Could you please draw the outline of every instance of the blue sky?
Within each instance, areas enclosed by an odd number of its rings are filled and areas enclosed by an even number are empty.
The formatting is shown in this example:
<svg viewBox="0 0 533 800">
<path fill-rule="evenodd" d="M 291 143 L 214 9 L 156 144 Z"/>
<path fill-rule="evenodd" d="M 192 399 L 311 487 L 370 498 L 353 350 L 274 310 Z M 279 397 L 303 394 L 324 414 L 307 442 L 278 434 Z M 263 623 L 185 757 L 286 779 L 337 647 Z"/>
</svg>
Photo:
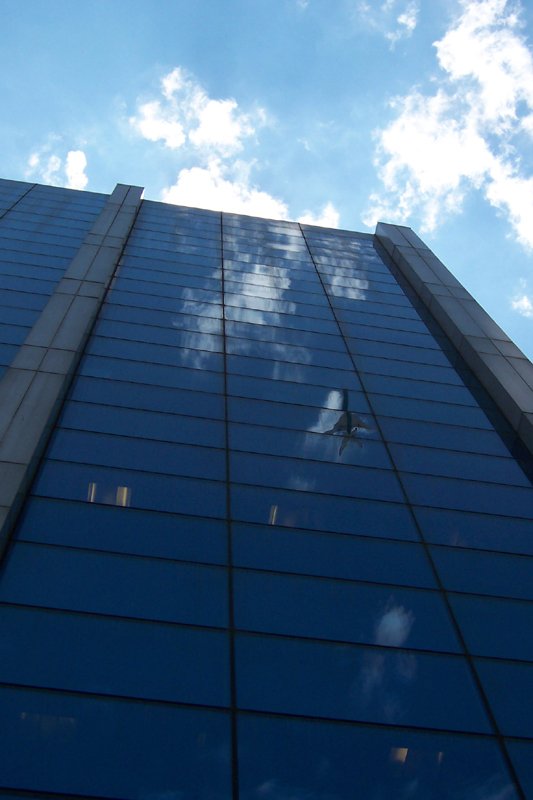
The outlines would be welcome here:
<svg viewBox="0 0 533 800">
<path fill-rule="evenodd" d="M 412 226 L 524 351 L 533 357 L 533 3 L 504 0 L 155 0 L 0 0 L 0 104 L 0 175 L 109 193 L 117 182 L 143 185 L 146 198 L 371 231 L 377 218 Z"/>
</svg>

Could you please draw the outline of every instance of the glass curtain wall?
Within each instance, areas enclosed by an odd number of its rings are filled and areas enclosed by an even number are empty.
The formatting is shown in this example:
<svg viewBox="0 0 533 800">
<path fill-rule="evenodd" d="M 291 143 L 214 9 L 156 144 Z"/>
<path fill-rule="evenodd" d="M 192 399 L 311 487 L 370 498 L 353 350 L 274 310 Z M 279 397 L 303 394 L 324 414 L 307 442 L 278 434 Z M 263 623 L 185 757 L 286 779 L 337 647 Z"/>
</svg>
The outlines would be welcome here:
<svg viewBox="0 0 533 800">
<path fill-rule="evenodd" d="M 383 798 L 517 800 L 530 790 L 533 652 L 528 634 L 533 622 L 531 518 L 533 494 L 518 447 L 486 396 L 374 246 L 373 236 L 183 208 L 144 201 L 18 527 L 0 579 L 1 710 L 5 759 L 0 775 L 5 790 L 98 797 L 257 800 Z"/>
<path fill-rule="evenodd" d="M 0 378 L 11 363 L 19 347 L 23 343 L 60 279 L 89 231 L 107 199 L 107 195 L 30 184 L 0 179 Z"/>
</svg>

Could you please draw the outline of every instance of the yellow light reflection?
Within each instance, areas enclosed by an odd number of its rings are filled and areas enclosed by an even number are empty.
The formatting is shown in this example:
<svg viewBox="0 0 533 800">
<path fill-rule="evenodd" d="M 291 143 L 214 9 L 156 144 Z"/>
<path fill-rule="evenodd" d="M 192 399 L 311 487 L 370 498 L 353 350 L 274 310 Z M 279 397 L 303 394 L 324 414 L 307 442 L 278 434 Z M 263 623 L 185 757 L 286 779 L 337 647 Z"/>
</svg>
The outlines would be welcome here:
<svg viewBox="0 0 533 800">
<path fill-rule="evenodd" d="M 89 482 L 88 486 L 87 501 L 91 503 L 96 502 L 97 484 L 98 483 L 93 482 Z"/>
<path fill-rule="evenodd" d="M 128 507 L 130 505 L 131 497 L 131 488 L 126 486 L 118 486 L 116 490 L 116 505 L 124 507 Z"/>
<path fill-rule="evenodd" d="M 408 755 L 408 748 L 401 747 L 397 748 L 391 748 L 390 757 L 392 761 L 399 763 L 405 763 Z"/>
<path fill-rule="evenodd" d="M 276 505 L 272 505 L 270 509 L 269 520 L 269 524 L 271 525 L 275 525 L 276 523 L 278 512 L 278 506 Z"/>
</svg>

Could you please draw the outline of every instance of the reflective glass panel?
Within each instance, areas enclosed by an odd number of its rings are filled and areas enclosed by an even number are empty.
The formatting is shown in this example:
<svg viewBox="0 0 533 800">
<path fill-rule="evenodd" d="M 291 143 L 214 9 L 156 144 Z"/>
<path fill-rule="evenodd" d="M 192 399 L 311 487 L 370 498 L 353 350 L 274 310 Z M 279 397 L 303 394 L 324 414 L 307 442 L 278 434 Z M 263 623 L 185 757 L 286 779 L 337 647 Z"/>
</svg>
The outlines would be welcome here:
<svg viewBox="0 0 533 800">
<path fill-rule="evenodd" d="M 274 800 L 280 798 L 324 800 L 352 800 L 359 797 L 368 800 L 438 800 L 497 797 L 514 800 L 518 798 L 496 743 L 488 738 L 458 736 L 393 728 L 335 724 L 328 722 L 241 714 L 238 722 L 239 738 L 240 790 L 242 800 L 255 800 L 259 795 Z"/>
<path fill-rule="evenodd" d="M 42 792 L 43 785 L 53 792 L 119 797 L 136 800 L 141 796 L 159 796 L 171 793 L 176 796 L 193 796 L 201 800 L 227 800 L 231 795 L 229 718 L 221 712 L 184 708 L 168 704 L 130 702 L 61 693 L 1 688 L 0 733 L 4 742 L 0 778 L 4 785 Z"/>
<path fill-rule="evenodd" d="M 460 657 L 427 654 L 383 648 L 374 648 L 240 634 L 236 642 L 237 695 L 239 708 L 348 720 L 413 725 L 434 728 L 489 733 L 490 727 L 466 662 Z"/>
</svg>

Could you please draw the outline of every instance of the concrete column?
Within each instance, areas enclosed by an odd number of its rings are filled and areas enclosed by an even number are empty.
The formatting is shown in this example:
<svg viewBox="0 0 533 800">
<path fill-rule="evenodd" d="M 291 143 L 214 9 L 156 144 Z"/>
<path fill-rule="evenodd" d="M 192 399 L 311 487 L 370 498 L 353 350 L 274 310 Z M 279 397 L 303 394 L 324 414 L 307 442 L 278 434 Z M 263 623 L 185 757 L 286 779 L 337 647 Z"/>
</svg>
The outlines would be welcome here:
<svg viewBox="0 0 533 800">
<path fill-rule="evenodd" d="M 11 365 L 0 380 L 0 557 L 4 550 L 72 380 L 136 216 L 141 200 L 142 188 L 118 184 L 113 192 L 17 354 Z"/>
<path fill-rule="evenodd" d="M 533 454 L 533 365 L 529 360 L 430 250 L 410 228 L 379 222 L 376 229 L 376 238 L 388 253 L 395 264 L 458 350 L 466 363 L 486 390 L 523 443 Z"/>
</svg>

